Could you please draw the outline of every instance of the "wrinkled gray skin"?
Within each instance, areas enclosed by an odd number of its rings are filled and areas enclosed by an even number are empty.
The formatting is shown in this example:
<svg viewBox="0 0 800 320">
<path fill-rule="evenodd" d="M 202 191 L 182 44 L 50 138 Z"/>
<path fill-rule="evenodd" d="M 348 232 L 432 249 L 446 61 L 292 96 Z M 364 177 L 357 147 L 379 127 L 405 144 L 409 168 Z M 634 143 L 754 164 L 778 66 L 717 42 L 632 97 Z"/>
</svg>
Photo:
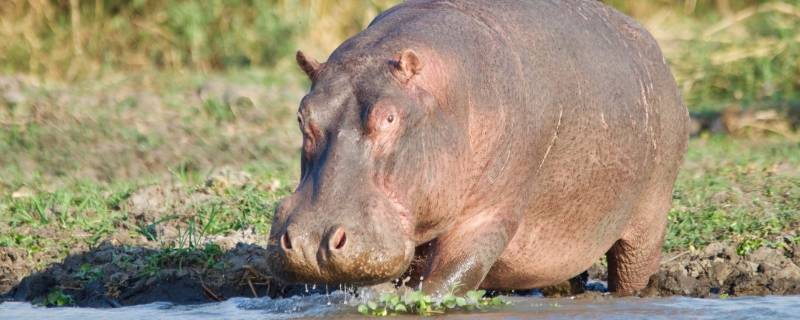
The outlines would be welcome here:
<svg viewBox="0 0 800 320">
<path fill-rule="evenodd" d="M 367 29 L 342 44 L 323 65 L 299 52 L 297 61 L 312 80 L 312 87 L 299 106 L 298 119 L 303 134 L 302 177 L 295 193 L 281 202 L 276 210 L 268 248 L 274 274 L 288 282 L 371 284 L 388 281 L 406 274 L 423 277 L 422 289 L 433 294 L 458 284 L 460 292 L 478 287 L 502 289 L 534 288 L 558 283 L 583 272 L 605 253 L 608 257 L 610 290 L 626 295 L 643 287 L 658 266 L 673 186 L 688 140 L 688 114 L 656 41 L 637 22 L 596 1 L 450 1 L 410 1 L 392 8 L 377 17 Z"/>
</svg>

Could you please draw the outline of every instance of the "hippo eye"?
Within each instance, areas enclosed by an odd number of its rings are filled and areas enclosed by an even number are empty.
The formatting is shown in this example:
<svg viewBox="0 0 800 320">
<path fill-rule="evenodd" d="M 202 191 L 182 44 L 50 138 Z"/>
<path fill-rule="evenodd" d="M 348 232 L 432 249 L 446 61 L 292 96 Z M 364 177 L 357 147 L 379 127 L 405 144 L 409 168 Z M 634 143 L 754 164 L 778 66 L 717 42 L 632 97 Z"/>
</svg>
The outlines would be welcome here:
<svg viewBox="0 0 800 320">
<path fill-rule="evenodd" d="M 377 103 L 369 111 L 368 117 L 365 122 L 365 128 L 368 134 L 375 134 L 395 127 L 401 119 L 395 106 L 388 103 Z"/>
</svg>

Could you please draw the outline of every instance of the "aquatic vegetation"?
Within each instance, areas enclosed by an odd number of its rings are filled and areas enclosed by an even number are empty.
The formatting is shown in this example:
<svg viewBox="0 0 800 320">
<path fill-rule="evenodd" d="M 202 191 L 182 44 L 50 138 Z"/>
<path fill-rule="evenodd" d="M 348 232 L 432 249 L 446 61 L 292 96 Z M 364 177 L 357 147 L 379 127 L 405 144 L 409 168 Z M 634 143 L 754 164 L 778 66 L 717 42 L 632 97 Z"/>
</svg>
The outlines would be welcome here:
<svg viewBox="0 0 800 320">
<path fill-rule="evenodd" d="M 467 292 L 462 296 L 457 296 L 451 293 L 445 295 L 438 299 L 419 291 L 410 292 L 401 296 L 395 293 L 383 293 L 377 301 L 369 301 L 357 307 L 358 312 L 365 315 L 378 316 L 385 316 L 403 314 L 416 314 L 425 316 L 459 310 L 464 311 L 478 310 L 487 308 L 504 306 L 511 303 L 498 296 L 494 297 L 486 297 L 486 290 L 472 290 Z"/>
</svg>

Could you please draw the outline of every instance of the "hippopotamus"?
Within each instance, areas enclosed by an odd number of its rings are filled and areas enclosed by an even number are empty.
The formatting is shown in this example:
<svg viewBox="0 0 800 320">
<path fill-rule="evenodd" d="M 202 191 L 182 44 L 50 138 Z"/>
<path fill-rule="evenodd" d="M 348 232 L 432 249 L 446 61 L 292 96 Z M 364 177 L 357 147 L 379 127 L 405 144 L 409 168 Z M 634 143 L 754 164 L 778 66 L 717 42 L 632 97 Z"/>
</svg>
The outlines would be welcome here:
<svg viewBox="0 0 800 320">
<path fill-rule="evenodd" d="M 644 287 L 658 267 L 675 180 L 687 146 L 689 115 L 667 63 L 653 37 L 635 20 L 595 0 L 419 0 L 405 2 L 380 13 L 364 30 L 342 43 L 323 64 L 298 50 L 296 60 L 312 84 L 299 104 L 297 119 L 302 137 L 299 184 L 294 192 L 276 205 L 267 247 L 272 276 L 287 283 L 312 283 L 369 285 L 410 278 L 426 293 L 459 292 L 481 288 L 505 290 L 535 288 L 561 283 L 585 271 L 606 254 L 609 291 L 629 295 Z"/>
</svg>

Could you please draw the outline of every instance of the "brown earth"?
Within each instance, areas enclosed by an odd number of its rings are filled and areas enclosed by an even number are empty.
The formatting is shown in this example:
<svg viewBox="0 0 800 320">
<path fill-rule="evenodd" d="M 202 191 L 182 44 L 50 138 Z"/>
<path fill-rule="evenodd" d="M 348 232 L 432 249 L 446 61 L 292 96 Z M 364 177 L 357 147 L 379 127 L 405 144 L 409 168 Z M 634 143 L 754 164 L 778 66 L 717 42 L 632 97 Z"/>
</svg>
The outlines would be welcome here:
<svg viewBox="0 0 800 320">
<path fill-rule="evenodd" d="M 273 281 L 269 275 L 263 245 L 239 243 L 209 255 L 194 252 L 183 255 L 175 254 L 160 261 L 158 250 L 143 247 L 119 245 L 112 240 L 84 253 L 74 255 L 33 274 L 23 254 L 7 248 L 0 251 L 0 272 L 4 275 L 0 282 L 5 298 L 22 301 L 39 301 L 55 288 L 61 288 L 63 292 L 72 296 L 77 306 L 98 307 L 113 307 L 163 301 L 185 304 L 216 301 L 237 296 L 255 297 L 266 296 L 277 297 L 304 294 L 307 288 L 296 286 L 283 286 Z M 779 295 L 800 294 L 800 245 L 785 250 L 761 248 L 746 256 L 738 256 L 734 246 L 722 243 L 713 243 L 703 250 L 677 254 L 663 262 L 659 272 L 652 276 L 647 288 L 638 294 L 647 297 L 676 295 L 698 297 L 710 297 L 720 294 L 735 296 L 752 295 Z M 547 297 L 574 295 L 584 298 L 602 297 L 603 286 L 595 283 L 589 288 L 577 286 L 573 285 L 545 288 L 540 291 Z M 605 279 L 605 272 L 599 263 L 585 274 L 599 280 Z M 12 278 L 24 276 L 18 284 Z M 231 243 L 236 236 L 221 241 Z M 324 292 L 320 286 L 314 292 Z"/>
<path fill-rule="evenodd" d="M 644 296 L 658 296 L 679 295 L 701 297 L 707 297 L 714 293 L 734 295 L 781 295 L 800 294 L 800 246 L 796 245 L 787 249 L 776 249 L 763 247 L 743 257 L 738 255 L 734 246 L 717 243 L 713 243 L 701 251 L 692 252 L 662 265 L 658 273 L 651 278 L 647 288 L 640 293 Z"/>
</svg>

